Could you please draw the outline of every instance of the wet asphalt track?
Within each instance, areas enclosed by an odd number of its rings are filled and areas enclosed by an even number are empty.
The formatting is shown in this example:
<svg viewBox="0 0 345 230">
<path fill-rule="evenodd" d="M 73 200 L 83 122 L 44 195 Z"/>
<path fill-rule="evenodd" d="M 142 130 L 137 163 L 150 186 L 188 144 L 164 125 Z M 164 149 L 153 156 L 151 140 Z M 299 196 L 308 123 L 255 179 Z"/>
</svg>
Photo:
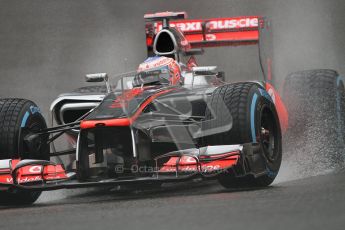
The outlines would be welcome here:
<svg viewBox="0 0 345 230">
<path fill-rule="evenodd" d="M 287 182 L 278 183 L 266 189 L 246 191 L 227 191 L 214 182 L 185 184 L 165 187 L 161 190 L 131 193 L 108 192 L 103 190 L 85 191 L 78 191 L 78 194 L 69 193 L 66 198 L 54 200 L 53 195 L 62 195 L 56 192 L 50 193 L 50 202 L 45 194 L 42 200 L 32 207 L 24 207 L 0 208 L 0 229 L 122 229 L 208 229 L 291 229 L 344 229 L 345 223 L 345 171 L 321 176 Z"/>
</svg>

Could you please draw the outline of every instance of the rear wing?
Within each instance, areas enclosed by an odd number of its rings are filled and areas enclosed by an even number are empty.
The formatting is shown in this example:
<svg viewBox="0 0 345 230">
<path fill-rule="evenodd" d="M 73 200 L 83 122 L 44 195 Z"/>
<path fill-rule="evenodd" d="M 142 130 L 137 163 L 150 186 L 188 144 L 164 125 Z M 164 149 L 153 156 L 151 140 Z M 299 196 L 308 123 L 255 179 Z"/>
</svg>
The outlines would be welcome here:
<svg viewBox="0 0 345 230">
<path fill-rule="evenodd" d="M 173 28 L 177 28 L 181 31 L 192 48 L 212 47 L 223 46 L 252 45 L 258 44 L 259 40 L 259 27 L 264 25 L 264 19 L 257 16 L 247 16 L 243 17 L 225 18 L 201 19 L 194 19 L 190 20 L 182 19 L 174 20 L 169 22 L 169 26 Z M 161 12 L 160 15 L 153 14 L 145 15 L 146 23 L 146 39 L 148 47 L 152 46 L 154 37 L 164 26 L 164 22 L 161 21 L 164 16 Z M 177 14 L 179 18 L 183 18 L 181 11 L 180 14 Z M 186 14 L 184 14 L 185 18 Z"/>
<path fill-rule="evenodd" d="M 184 12 L 161 12 L 163 13 L 147 14 L 144 16 L 146 23 L 145 27 L 148 56 L 158 55 L 154 48 L 156 35 L 160 35 L 163 30 L 175 30 L 180 31 L 183 37 L 182 39 L 178 39 L 176 44 L 185 54 L 197 54 L 196 51 L 201 48 L 212 47 L 232 46 L 257 45 L 259 53 L 259 59 L 264 77 L 268 81 L 272 80 L 272 69 L 271 30 L 271 24 L 265 17 L 255 16 L 248 16 L 224 18 L 198 19 L 186 19 L 188 15 Z"/>
</svg>

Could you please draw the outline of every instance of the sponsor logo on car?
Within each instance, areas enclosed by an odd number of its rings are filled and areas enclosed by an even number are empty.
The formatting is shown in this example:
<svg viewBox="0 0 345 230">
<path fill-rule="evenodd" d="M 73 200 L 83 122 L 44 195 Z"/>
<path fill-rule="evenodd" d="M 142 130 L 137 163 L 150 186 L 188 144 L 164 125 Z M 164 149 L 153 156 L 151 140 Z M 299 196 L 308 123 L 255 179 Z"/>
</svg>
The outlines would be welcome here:
<svg viewBox="0 0 345 230">
<path fill-rule="evenodd" d="M 253 17 L 249 18 L 244 18 L 226 19 L 222 19 L 212 20 L 208 21 L 208 29 L 213 30 L 235 29 L 248 28 L 257 28 L 259 25 L 259 19 L 256 17 Z M 172 27 L 176 27 L 180 29 L 181 31 L 186 32 L 191 32 L 202 31 L 202 25 L 203 21 L 199 20 L 192 20 L 194 21 L 176 22 L 171 22 L 170 25 Z M 162 25 L 161 23 L 157 23 L 157 27 L 158 31 L 157 32 L 161 30 L 162 29 Z"/>
<path fill-rule="evenodd" d="M 26 177 L 18 178 L 17 181 L 19 184 L 32 182 L 41 181 L 42 179 L 42 177 L 40 176 L 37 176 L 33 177 Z M 6 182 L 10 184 L 13 183 L 13 178 L 7 178 Z"/>
<path fill-rule="evenodd" d="M 42 166 L 37 166 L 39 165 L 30 167 L 28 171 L 31 173 L 41 173 L 42 171 Z"/>
</svg>

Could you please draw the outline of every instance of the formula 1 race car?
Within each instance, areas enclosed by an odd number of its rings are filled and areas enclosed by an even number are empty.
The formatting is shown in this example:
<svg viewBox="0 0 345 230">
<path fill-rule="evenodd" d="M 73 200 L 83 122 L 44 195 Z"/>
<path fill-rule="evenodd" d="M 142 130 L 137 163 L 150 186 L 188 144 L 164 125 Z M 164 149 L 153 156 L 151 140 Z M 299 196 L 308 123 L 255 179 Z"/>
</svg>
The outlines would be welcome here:
<svg viewBox="0 0 345 230">
<path fill-rule="evenodd" d="M 259 42 L 264 30 L 268 29 L 269 25 L 265 19 L 260 17 L 245 17 L 198 20 L 187 20 L 184 12 L 166 12 L 145 15 L 148 59 L 140 65 L 137 71 L 109 77 L 104 73 L 86 75 L 87 82 L 103 82 L 104 86 L 83 87 L 73 93 L 62 95 L 54 101 L 51 107 L 52 115 L 57 125 L 49 129 L 36 103 L 23 99 L 0 99 L 0 201 L 15 204 L 34 203 L 42 191 L 83 187 L 137 185 L 142 186 L 190 180 L 198 178 L 207 179 L 216 179 L 227 188 L 268 186 L 273 182 L 279 170 L 282 158 L 282 134 L 287 128 L 287 111 L 279 95 L 272 85 L 268 61 L 259 55 L 262 71 L 263 79 L 258 81 L 226 83 L 224 72 L 218 72 L 216 66 L 197 66 L 194 55 L 202 54 L 204 47 L 256 45 L 260 51 L 261 47 Z M 53 142 L 63 134 L 67 135 L 71 148 L 64 151 L 56 151 Z M 63 164 L 57 159 L 66 155 L 72 156 L 70 164 Z"/>
</svg>

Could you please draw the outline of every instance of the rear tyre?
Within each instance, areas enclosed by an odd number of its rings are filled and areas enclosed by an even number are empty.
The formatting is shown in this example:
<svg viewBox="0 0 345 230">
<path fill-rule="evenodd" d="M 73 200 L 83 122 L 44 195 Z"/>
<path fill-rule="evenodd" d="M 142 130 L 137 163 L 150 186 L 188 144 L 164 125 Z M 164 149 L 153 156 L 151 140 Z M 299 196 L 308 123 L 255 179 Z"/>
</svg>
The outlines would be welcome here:
<svg viewBox="0 0 345 230">
<path fill-rule="evenodd" d="M 345 92 L 343 79 L 333 70 L 308 70 L 290 74 L 285 80 L 284 89 L 284 100 L 289 113 L 289 128 L 286 137 L 286 147 L 289 156 L 294 155 L 294 159 L 303 164 L 303 171 L 306 172 L 316 170 L 325 170 L 343 165 L 344 159 L 345 123 Z"/>
<path fill-rule="evenodd" d="M 261 152 L 264 158 L 267 168 L 267 174 L 256 178 L 250 175 L 240 178 L 235 176 L 231 170 L 220 175 L 219 180 L 220 184 L 227 188 L 250 187 L 258 187 L 270 185 L 274 180 L 280 168 L 282 156 L 281 133 L 279 121 L 275 107 L 268 93 L 259 84 L 250 82 L 245 83 L 239 83 L 221 86 L 214 91 L 210 99 L 210 102 L 206 112 L 206 120 L 210 121 L 207 125 L 206 130 L 211 128 L 215 130 L 223 127 L 232 121 L 232 128 L 224 132 L 217 133 L 206 137 L 206 145 L 226 145 L 235 144 L 258 143 Z"/>
<path fill-rule="evenodd" d="M 23 140 L 24 137 L 28 132 L 37 131 L 41 129 L 47 128 L 46 122 L 41 114 L 39 109 L 36 104 L 31 101 L 23 99 L 0 99 L 0 159 L 36 159 L 49 160 L 49 146 L 47 143 L 48 136 L 42 136 L 40 143 L 30 149 Z M 0 204 L 17 205 L 30 204 L 36 201 L 42 192 L 34 192 L 28 191 L 16 190 L 12 191 L 0 192 Z"/>
</svg>

